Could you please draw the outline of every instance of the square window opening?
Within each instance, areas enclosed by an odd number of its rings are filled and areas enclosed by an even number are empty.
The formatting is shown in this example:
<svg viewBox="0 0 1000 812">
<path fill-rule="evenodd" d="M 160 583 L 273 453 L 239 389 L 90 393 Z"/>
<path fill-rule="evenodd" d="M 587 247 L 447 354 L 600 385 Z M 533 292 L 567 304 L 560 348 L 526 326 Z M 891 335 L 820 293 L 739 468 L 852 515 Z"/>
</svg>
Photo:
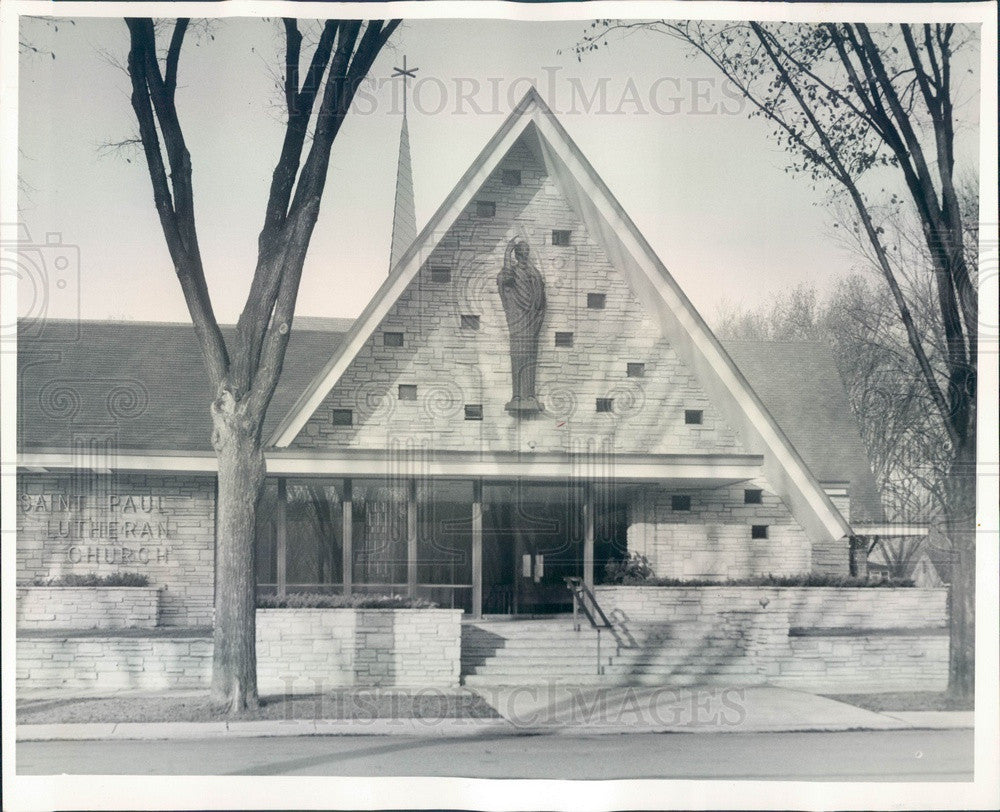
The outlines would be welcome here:
<svg viewBox="0 0 1000 812">
<path fill-rule="evenodd" d="M 449 266 L 441 265 L 435 265 L 430 267 L 430 280 L 435 283 L 447 283 L 451 281 L 451 269 Z"/>
<path fill-rule="evenodd" d="M 629 362 L 627 365 L 627 377 L 634 378 L 640 378 L 644 377 L 645 369 L 645 364 L 638 362 Z"/>
<path fill-rule="evenodd" d="M 746 489 L 744 492 L 744 504 L 762 504 L 762 489 Z"/>
<path fill-rule="evenodd" d="M 492 218 L 496 216 L 496 203 L 493 201 L 476 201 L 476 216 L 482 218 Z"/>
<path fill-rule="evenodd" d="M 769 535 L 769 525 L 751 525 L 751 539 L 768 539 Z"/>
<path fill-rule="evenodd" d="M 383 334 L 384 346 L 391 347 L 404 347 L 404 334 L 401 332 L 385 332 Z"/>
<path fill-rule="evenodd" d="M 602 293 L 587 293 L 587 308 L 592 309 L 601 310 L 605 309 L 606 303 L 606 294 Z"/>
<path fill-rule="evenodd" d="M 553 230 L 551 236 L 551 244 L 554 246 L 560 246 L 565 247 L 570 245 L 572 231 L 568 230 Z"/>
<path fill-rule="evenodd" d="M 613 412 L 613 406 L 614 398 L 596 398 L 596 411 L 599 413 L 609 413 Z"/>
<path fill-rule="evenodd" d="M 464 314 L 460 316 L 460 325 L 462 329 L 477 331 L 480 329 L 480 316 L 468 314 Z"/>
<path fill-rule="evenodd" d="M 483 420 L 483 408 L 481 404 L 466 404 L 464 407 L 464 416 L 465 420 L 470 420 L 479 421 Z"/>
<path fill-rule="evenodd" d="M 417 401 L 417 386 L 409 384 L 400 384 L 398 387 L 398 399 L 401 401 Z"/>
<path fill-rule="evenodd" d="M 351 409 L 332 409 L 332 424 L 335 426 L 349 426 L 353 425 L 353 413 Z"/>
<path fill-rule="evenodd" d="M 671 496 L 671 509 L 674 511 L 691 511 L 691 496 L 675 494 Z"/>
<path fill-rule="evenodd" d="M 571 332 L 555 332 L 555 337 L 554 339 L 556 347 L 572 347 L 573 345 L 574 334 Z"/>
<path fill-rule="evenodd" d="M 517 169 L 503 169 L 501 175 L 501 180 L 504 186 L 520 186 L 522 182 L 521 170 Z"/>
<path fill-rule="evenodd" d="M 703 424 L 703 410 L 685 410 L 685 424 L 692 425 L 699 425 Z"/>
</svg>

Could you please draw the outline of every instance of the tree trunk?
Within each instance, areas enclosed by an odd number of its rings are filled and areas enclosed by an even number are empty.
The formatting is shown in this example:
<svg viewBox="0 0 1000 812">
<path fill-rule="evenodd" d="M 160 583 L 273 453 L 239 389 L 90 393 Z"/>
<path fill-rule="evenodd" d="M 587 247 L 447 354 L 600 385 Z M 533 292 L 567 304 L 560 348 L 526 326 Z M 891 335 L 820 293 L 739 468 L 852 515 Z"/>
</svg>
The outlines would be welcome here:
<svg viewBox="0 0 1000 812">
<path fill-rule="evenodd" d="M 849 573 L 851 577 L 867 578 L 868 574 L 868 558 L 869 542 L 867 537 L 861 537 L 853 536 L 850 539 L 849 566 Z"/>
<path fill-rule="evenodd" d="M 976 446 L 974 433 L 955 450 L 955 458 L 945 485 L 947 502 L 946 527 L 951 546 L 951 588 L 948 593 L 951 645 L 948 667 L 948 694 L 955 699 L 972 700 L 976 684 Z"/>
<path fill-rule="evenodd" d="M 973 698 L 975 682 L 975 596 L 976 592 L 975 519 L 976 486 L 975 467 L 975 433 L 958 448 L 946 484 L 946 529 L 951 545 L 951 572 L 949 598 L 950 636 L 949 679 L 948 694 L 955 699 L 969 700 Z"/>
<path fill-rule="evenodd" d="M 218 458 L 218 485 L 216 531 L 216 579 L 213 664 L 211 690 L 212 703 L 224 706 L 231 714 L 258 706 L 255 640 L 256 585 L 255 572 L 255 536 L 256 506 L 262 491 L 265 469 L 258 427 L 243 414 L 238 404 L 226 392 L 213 406 L 213 442 Z"/>
</svg>

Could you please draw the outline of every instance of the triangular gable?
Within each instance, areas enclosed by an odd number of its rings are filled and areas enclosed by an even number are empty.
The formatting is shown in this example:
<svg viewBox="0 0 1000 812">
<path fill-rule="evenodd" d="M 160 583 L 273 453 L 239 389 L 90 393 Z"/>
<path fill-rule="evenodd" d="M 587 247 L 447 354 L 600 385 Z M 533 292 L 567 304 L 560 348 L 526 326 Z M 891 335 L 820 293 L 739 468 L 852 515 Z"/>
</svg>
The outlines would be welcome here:
<svg viewBox="0 0 1000 812">
<path fill-rule="evenodd" d="M 365 308 L 334 355 L 280 423 L 271 442 L 281 449 L 291 444 L 414 277 L 437 244 L 524 131 L 533 124 L 546 168 L 558 181 L 571 205 L 656 317 L 661 330 L 727 420 L 741 434 L 748 451 L 764 456 L 764 474 L 806 531 L 820 538 L 838 539 L 851 533 L 846 523 L 763 404 L 658 257 L 536 91 L 532 87 L 483 150 Z"/>
</svg>

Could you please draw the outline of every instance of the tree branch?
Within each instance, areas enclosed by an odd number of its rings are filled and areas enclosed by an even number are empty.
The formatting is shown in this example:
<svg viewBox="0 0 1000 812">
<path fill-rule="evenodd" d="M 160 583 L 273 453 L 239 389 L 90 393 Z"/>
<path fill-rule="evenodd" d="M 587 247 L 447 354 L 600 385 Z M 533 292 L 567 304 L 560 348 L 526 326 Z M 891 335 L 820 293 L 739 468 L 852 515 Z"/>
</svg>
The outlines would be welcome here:
<svg viewBox="0 0 1000 812">
<path fill-rule="evenodd" d="M 165 238 L 194 326 L 213 387 L 218 390 L 223 386 L 228 371 L 229 361 L 224 341 L 215 317 L 205 279 L 194 229 L 193 208 L 190 188 L 191 166 L 181 136 L 172 97 L 168 97 L 156 60 L 154 27 L 151 19 L 126 18 L 126 23 L 130 32 L 129 71 L 132 87 L 132 105 L 136 114 L 157 210 Z M 171 172 L 169 180 L 165 169 L 156 124 L 164 135 Z M 177 45 L 176 62 L 183 37 L 175 35 Z"/>
</svg>

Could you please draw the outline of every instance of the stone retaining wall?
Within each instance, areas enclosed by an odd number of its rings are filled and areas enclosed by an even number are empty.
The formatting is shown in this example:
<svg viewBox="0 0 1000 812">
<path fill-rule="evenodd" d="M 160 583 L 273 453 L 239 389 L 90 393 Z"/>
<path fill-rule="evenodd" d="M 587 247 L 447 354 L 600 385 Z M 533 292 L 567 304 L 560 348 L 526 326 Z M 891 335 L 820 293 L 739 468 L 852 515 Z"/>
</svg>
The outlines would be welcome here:
<svg viewBox="0 0 1000 812">
<path fill-rule="evenodd" d="M 263 693 L 308 693 L 347 686 L 446 687 L 459 685 L 461 610 L 431 609 L 270 609 L 257 612 L 258 688 Z M 180 637 L 173 636 L 55 635 L 29 632 L 17 639 L 17 681 L 21 689 L 48 689 L 59 688 L 107 690 L 129 688 L 149 690 L 208 688 L 211 676 L 212 642 L 210 636 Z"/>
<path fill-rule="evenodd" d="M 152 628 L 158 624 L 160 591 L 154 587 L 33 587 L 17 587 L 17 601 L 16 620 L 18 629 Z"/>
<path fill-rule="evenodd" d="M 208 688 L 211 679 L 212 642 L 210 637 L 142 637 L 106 635 L 82 636 L 21 636 L 16 640 L 17 690 L 61 689 L 107 691 L 122 689 L 153 690 Z"/>
<path fill-rule="evenodd" d="M 768 683 L 824 692 L 850 691 L 941 690 L 947 686 L 947 589 L 716 587 L 628 587 L 600 586 L 595 590 L 599 602 L 614 623 L 621 662 L 662 662 L 665 676 L 685 675 L 694 680 L 700 675 L 707 680 L 739 673 L 742 683 Z"/>
<path fill-rule="evenodd" d="M 341 686 L 458 686 L 460 669 L 461 610 L 441 609 L 268 609 L 257 612 L 258 683 L 261 691 L 313 692 Z"/>
</svg>

